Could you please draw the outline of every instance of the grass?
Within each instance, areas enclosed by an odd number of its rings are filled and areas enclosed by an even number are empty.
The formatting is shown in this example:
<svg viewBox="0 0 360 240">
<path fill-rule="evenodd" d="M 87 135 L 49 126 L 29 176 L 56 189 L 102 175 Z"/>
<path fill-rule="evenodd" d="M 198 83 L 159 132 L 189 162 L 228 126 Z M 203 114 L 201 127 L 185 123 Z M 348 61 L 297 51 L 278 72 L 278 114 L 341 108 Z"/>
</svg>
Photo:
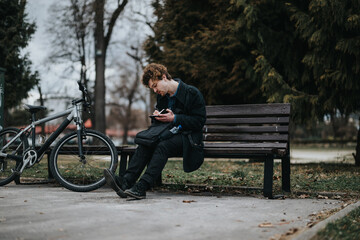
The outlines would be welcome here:
<svg viewBox="0 0 360 240">
<path fill-rule="evenodd" d="M 324 229 L 318 232 L 316 236 L 311 239 L 312 240 L 321 240 L 325 239 L 338 240 L 356 240 L 360 239 L 360 207 L 358 207 L 358 208 L 350 212 L 349 214 L 342 218 L 337 220 L 334 222 L 328 223 Z"/>
<path fill-rule="evenodd" d="M 169 161 L 163 172 L 163 182 L 171 184 L 183 184 L 181 185 L 192 184 L 234 186 L 258 187 L 262 188 L 263 183 L 264 169 L 263 163 L 259 162 L 249 163 L 242 161 L 205 161 L 200 169 L 192 173 L 184 173 L 182 169 L 182 161 Z M 360 193 L 360 168 L 349 164 L 298 164 L 296 165 L 291 165 L 291 190 L 294 192 L 331 192 L 354 193 Z M 281 192 L 281 163 L 274 163 L 274 175 L 273 180 L 274 192 Z"/>
<path fill-rule="evenodd" d="M 246 162 L 238 160 L 205 161 L 199 170 L 191 173 L 184 173 L 182 165 L 182 160 L 169 160 L 162 174 L 163 183 L 173 185 L 183 186 L 188 184 L 212 186 L 223 186 L 248 187 L 262 188 L 263 183 L 264 167 L 262 162 Z M 308 192 L 312 193 L 325 192 L 335 192 L 360 194 L 360 168 L 350 164 L 344 164 L 314 163 L 312 164 L 301 164 L 291 165 L 291 188 L 292 192 Z M 46 158 L 39 163 L 24 171 L 22 177 L 39 178 L 47 178 L 48 174 Z M 273 185 L 275 194 L 281 192 L 281 163 L 274 163 L 274 170 Z M 73 175 L 77 174 L 70 171 L 66 174 Z M 102 170 L 97 173 L 102 175 Z"/>
</svg>

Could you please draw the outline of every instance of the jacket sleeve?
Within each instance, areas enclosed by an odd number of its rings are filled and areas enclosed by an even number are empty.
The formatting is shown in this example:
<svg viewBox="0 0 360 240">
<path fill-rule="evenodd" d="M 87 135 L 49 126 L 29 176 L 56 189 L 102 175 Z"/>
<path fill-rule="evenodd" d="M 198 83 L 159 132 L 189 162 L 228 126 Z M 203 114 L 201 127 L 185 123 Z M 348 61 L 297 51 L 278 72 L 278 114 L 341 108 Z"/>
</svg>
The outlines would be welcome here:
<svg viewBox="0 0 360 240">
<path fill-rule="evenodd" d="M 185 108 L 186 110 L 184 114 L 176 114 L 176 123 L 177 125 L 181 125 L 183 130 L 186 131 L 201 131 L 205 123 L 206 119 L 206 111 L 204 98 L 198 89 L 191 87 L 190 89 L 189 87 L 187 94 L 186 93 Z"/>
</svg>

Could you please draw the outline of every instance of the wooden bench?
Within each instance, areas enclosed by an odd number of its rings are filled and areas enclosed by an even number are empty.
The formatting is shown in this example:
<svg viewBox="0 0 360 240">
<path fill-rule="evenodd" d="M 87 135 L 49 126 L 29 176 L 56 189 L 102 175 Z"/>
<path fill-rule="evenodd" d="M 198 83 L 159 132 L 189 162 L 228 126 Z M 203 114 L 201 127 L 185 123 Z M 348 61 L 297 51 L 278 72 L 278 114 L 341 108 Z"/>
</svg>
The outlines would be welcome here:
<svg viewBox="0 0 360 240">
<path fill-rule="evenodd" d="M 263 193 L 265 197 L 272 198 L 273 174 L 273 167 L 274 159 L 280 159 L 282 168 L 282 190 L 290 193 L 290 150 L 289 133 L 290 111 L 290 104 L 282 103 L 276 103 L 274 104 L 256 104 L 234 105 L 222 105 L 206 106 L 207 116 L 207 120 L 203 129 L 204 137 L 204 150 L 205 158 L 237 158 L 256 159 L 264 162 L 264 176 Z M 119 175 L 121 176 L 125 173 L 128 159 L 133 155 L 136 147 L 124 147 L 118 148 L 120 159 L 120 164 Z"/>
</svg>

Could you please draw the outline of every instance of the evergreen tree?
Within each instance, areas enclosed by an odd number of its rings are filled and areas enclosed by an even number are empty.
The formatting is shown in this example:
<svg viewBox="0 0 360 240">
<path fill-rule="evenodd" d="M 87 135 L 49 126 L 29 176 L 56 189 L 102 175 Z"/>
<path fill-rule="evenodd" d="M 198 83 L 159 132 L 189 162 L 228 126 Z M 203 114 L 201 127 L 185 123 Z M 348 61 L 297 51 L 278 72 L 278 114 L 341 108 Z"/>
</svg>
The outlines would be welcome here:
<svg viewBox="0 0 360 240">
<path fill-rule="evenodd" d="M 25 12 L 26 0 L 20 0 L 16 1 L 12 0 L 0 0 L 0 67 L 5 68 L 6 69 L 5 78 L 5 113 L 6 110 L 19 104 L 23 98 L 28 97 L 28 93 L 39 81 L 38 73 L 31 70 L 31 62 L 26 54 L 22 56 L 21 50 L 27 46 L 32 34 L 35 32 L 35 23 L 29 23 L 26 18 L 27 16 Z"/>
<path fill-rule="evenodd" d="M 251 53 L 253 42 L 248 42 L 247 35 L 238 34 L 234 26 L 239 11 L 228 11 L 229 1 L 206 0 L 194 1 L 189 0 L 181 1 L 166 0 L 161 3 L 155 0 L 153 6 L 158 19 L 154 26 L 155 37 L 149 37 L 145 45 L 150 62 L 160 62 L 167 66 L 170 73 L 175 77 L 179 77 L 188 83 L 198 87 L 202 92 L 208 104 L 256 103 L 265 101 L 260 91 L 260 83 L 253 69 L 255 58 Z"/>
<path fill-rule="evenodd" d="M 296 32 L 303 40 L 307 42 L 309 49 L 302 60 L 306 67 L 311 71 L 318 90 L 318 112 L 322 114 L 329 114 L 334 115 L 337 110 L 342 114 L 347 115 L 359 109 L 360 95 L 359 96 L 360 84 L 359 80 L 360 74 L 360 2 L 357 0 L 346 0 L 316 1 L 309 1 L 306 12 L 294 4 L 289 4 L 289 9 L 291 13 L 291 17 L 296 27 Z"/>
<path fill-rule="evenodd" d="M 333 123 L 337 122 L 333 119 L 340 113 L 341 117 L 346 119 L 349 114 L 360 109 L 360 84 L 359 80 L 360 74 L 360 2 L 356 0 L 338 0 L 322 1 L 316 0 L 300 1 L 248 1 L 238 0 L 234 2 L 237 8 L 244 10 L 238 19 L 244 19 L 245 24 L 250 25 L 253 30 L 258 32 L 257 47 L 258 52 L 255 68 L 262 79 L 262 90 L 270 102 L 292 102 L 293 117 L 296 122 L 310 122 L 316 118 L 321 121 L 324 115 L 330 115 Z M 283 19 L 282 23 L 276 27 L 275 21 L 266 20 L 266 11 L 277 17 L 273 20 Z M 356 164 L 360 166 L 360 141 L 358 137 L 356 160 Z M 266 29 L 274 29 L 270 34 L 266 34 Z M 283 39 L 277 38 L 277 33 L 282 33 Z M 244 17 L 250 12 L 254 16 Z"/>
<path fill-rule="evenodd" d="M 158 19 L 154 27 L 155 36 L 148 38 L 145 46 L 150 62 L 163 62 L 173 74 L 198 87 L 204 92 L 208 104 L 231 103 L 280 102 L 291 102 L 295 120 L 302 122 L 317 118 L 322 118 L 324 114 L 332 114 L 338 110 L 345 115 L 354 112 L 358 107 L 359 73 L 360 69 L 359 54 L 359 2 L 355 0 L 340 1 L 298 0 L 291 1 L 277 0 L 238 0 L 220 1 L 210 0 L 190 1 L 154 1 L 153 5 Z"/>
<path fill-rule="evenodd" d="M 277 1 L 271 0 L 255 1 L 233 0 L 231 9 L 235 9 L 240 12 L 237 17 L 236 24 L 237 32 L 241 35 L 246 34 L 248 42 L 252 42 L 255 46 L 251 51 L 256 58 L 253 67 L 261 84 L 261 91 L 266 96 L 267 102 L 292 102 L 293 119 L 297 122 L 302 122 L 311 121 L 321 114 L 316 112 L 314 107 L 317 102 L 317 88 L 312 76 L 312 72 L 301 62 L 308 50 L 307 43 L 296 33 L 294 24 L 291 20 L 291 15 L 286 1 Z M 304 5 L 303 1 L 299 1 L 299 5 Z"/>
</svg>

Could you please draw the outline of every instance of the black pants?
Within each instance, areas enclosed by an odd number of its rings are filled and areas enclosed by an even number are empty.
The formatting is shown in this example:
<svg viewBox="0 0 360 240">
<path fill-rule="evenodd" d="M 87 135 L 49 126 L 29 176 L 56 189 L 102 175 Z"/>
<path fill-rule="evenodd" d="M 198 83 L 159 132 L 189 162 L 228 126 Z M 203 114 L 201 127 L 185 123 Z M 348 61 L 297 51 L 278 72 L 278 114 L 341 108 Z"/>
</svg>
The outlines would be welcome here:
<svg viewBox="0 0 360 240">
<path fill-rule="evenodd" d="M 147 168 L 145 172 L 142 176 L 140 180 L 146 181 L 149 185 L 149 186 L 153 186 L 154 182 L 160 175 L 162 171 L 166 164 L 169 157 L 182 156 L 183 150 L 183 145 L 182 138 L 181 134 L 177 134 L 168 139 L 161 142 L 153 148 L 139 145 L 130 161 L 127 169 L 125 173 L 124 177 L 131 185 L 135 183 L 147 165 Z"/>
</svg>

